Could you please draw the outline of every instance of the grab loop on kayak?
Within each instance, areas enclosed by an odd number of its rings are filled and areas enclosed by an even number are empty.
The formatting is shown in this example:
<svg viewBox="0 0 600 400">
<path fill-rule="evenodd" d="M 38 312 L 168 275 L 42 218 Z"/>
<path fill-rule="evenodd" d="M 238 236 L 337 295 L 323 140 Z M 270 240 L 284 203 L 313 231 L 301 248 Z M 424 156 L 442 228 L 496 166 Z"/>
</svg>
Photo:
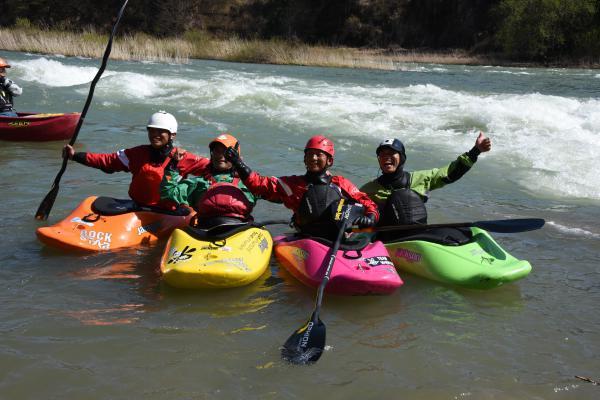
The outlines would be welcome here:
<svg viewBox="0 0 600 400">
<path fill-rule="evenodd" d="M 343 254 L 343 257 L 349 259 L 357 259 L 362 258 L 362 254 L 361 250 L 345 250 Z M 354 251 L 357 254 L 354 256 L 352 256 L 351 257 L 350 252 Z"/>
<path fill-rule="evenodd" d="M 82 220 L 86 222 L 95 222 L 99 220 L 101 216 L 98 214 L 94 213 L 90 213 L 83 217 Z M 95 217 L 95 218 L 93 217 L 94 215 Z"/>
<path fill-rule="evenodd" d="M 224 240 L 217 241 L 213 241 L 211 242 L 214 246 L 219 247 L 224 247 L 226 244 L 226 239 L 222 239 Z"/>
</svg>

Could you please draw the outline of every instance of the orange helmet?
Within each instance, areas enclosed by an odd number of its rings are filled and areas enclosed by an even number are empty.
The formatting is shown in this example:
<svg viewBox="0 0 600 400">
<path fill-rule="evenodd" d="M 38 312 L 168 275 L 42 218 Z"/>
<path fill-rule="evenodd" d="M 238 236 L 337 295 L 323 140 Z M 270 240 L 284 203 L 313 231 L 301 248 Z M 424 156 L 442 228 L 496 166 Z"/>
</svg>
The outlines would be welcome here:
<svg viewBox="0 0 600 400">
<path fill-rule="evenodd" d="M 239 147 L 239 143 L 237 139 L 233 136 L 227 133 L 225 133 L 218 136 L 212 140 L 209 144 L 209 149 L 213 150 L 212 149 L 213 147 L 216 143 L 220 143 L 223 145 L 227 148 L 230 147 L 235 147 L 239 154 L 241 154 L 241 151 Z"/>
<path fill-rule="evenodd" d="M 5 68 L 10 68 L 11 66 L 5 59 L 0 57 L 0 68 L 4 67 Z"/>
<path fill-rule="evenodd" d="M 325 137 L 326 136 L 318 135 L 310 138 L 305 147 L 305 152 L 309 149 L 315 149 L 323 151 L 329 155 L 333 158 L 335 153 L 334 148 L 333 142 Z"/>
</svg>

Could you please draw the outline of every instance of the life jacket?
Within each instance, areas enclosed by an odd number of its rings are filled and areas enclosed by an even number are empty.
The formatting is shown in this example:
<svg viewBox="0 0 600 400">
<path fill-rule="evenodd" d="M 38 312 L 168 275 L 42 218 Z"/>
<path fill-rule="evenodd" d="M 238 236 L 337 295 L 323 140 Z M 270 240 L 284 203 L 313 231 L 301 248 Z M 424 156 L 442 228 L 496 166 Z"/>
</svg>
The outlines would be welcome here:
<svg viewBox="0 0 600 400">
<path fill-rule="evenodd" d="M 339 229 L 333 218 L 332 206 L 336 205 L 338 201 L 344 197 L 339 187 L 331 183 L 331 176 L 328 176 L 321 181 L 308 184 L 307 189 L 300 202 L 300 205 L 294 217 L 294 223 L 301 232 L 308 235 L 327 238 L 330 237 L 335 237 Z"/>
<path fill-rule="evenodd" d="M 386 202 L 379 223 L 380 226 L 391 225 L 427 224 L 427 213 L 425 205 L 420 195 L 410 189 L 406 188 L 404 189 L 398 189 L 394 190 Z"/>
<path fill-rule="evenodd" d="M 394 174 L 384 174 L 376 180 L 387 189 L 391 189 L 393 191 L 380 211 L 381 215 L 379 222 L 379 226 L 394 225 L 427 224 L 427 213 L 425 205 L 426 197 L 425 199 L 410 188 L 411 182 L 411 174 L 399 168 Z"/>
<path fill-rule="evenodd" d="M 13 97 L 11 93 L 6 89 L 5 90 L 4 85 L 0 85 L 0 112 L 1 112 L 13 111 Z"/>
<path fill-rule="evenodd" d="M 129 190 L 129 194 L 132 199 L 138 203 L 144 205 L 153 206 L 161 203 L 160 192 L 159 188 L 164 175 L 164 171 L 171 159 L 170 157 L 166 157 L 161 164 L 145 163 L 137 173 L 133 175 Z"/>
<path fill-rule="evenodd" d="M 193 206 L 197 211 L 197 216 L 199 219 L 216 217 L 230 217 L 247 220 L 254 206 L 238 186 L 240 179 L 236 176 L 231 183 L 227 182 L 212 183 L 208 189 Z"/>
</svg>

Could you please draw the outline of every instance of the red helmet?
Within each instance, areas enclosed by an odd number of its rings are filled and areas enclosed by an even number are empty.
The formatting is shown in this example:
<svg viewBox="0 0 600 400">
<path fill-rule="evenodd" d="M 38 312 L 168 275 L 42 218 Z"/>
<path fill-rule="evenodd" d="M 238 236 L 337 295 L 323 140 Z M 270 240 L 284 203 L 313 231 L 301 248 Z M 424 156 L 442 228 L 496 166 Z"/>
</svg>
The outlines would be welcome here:
<svg viewBox="0 0 600 400">
<path fill-rule="evenodd" d="M 0 57 L 0 67 L 9 68 L 12 66 L 9 64 L 8 63 L 5 59 Z"/>
<path fill-rule="evenodd" d="M 309 149 L 315 149 L 323 151 L 329 155 L 333 158 L 335 153 L 334 148 L 333 142 L 325 137 L 326 136 L 318 135 L 310 138 L 305 147 L 305 152 Z"/>
</svg>

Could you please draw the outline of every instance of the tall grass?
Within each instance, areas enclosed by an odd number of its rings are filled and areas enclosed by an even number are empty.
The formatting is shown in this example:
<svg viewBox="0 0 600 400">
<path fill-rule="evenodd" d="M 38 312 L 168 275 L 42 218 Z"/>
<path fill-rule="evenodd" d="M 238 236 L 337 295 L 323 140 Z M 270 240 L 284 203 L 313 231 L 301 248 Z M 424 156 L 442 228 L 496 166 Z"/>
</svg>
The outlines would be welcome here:
<svg viewBox="0 0 600 400">
<path fill-rule="evenodd" d="M 446 54 L 407 52 L 388 52 L 381 50 L 366 50 L 353 48 L 316 46 L 278 40 L 250 40 L 233 37 L 225 39 L 215 38 L 203 31 L 189 31 L 179 38 L 158 38 L 143 34 L 119 36 L 114 41 L 110 58 L 124 60 L 146 60 L 164 62 L 187 63 L 191 58 L 208 59 L 241 62 L 315 66 L 365 68 L 391 70 L 400 69 L 399 64 L 406 63 L 481 64 L 486 60 L 469 56 L 464 53 L 450 53 Z M 99 34 L 91 29 L 82 33 L 34 28 L 26 21 L 20 21 L 16 27 L 0 29 L 0 48 L 7 50 L 99 58 L 103 55 L 109 35 Z"/>
</svg>

